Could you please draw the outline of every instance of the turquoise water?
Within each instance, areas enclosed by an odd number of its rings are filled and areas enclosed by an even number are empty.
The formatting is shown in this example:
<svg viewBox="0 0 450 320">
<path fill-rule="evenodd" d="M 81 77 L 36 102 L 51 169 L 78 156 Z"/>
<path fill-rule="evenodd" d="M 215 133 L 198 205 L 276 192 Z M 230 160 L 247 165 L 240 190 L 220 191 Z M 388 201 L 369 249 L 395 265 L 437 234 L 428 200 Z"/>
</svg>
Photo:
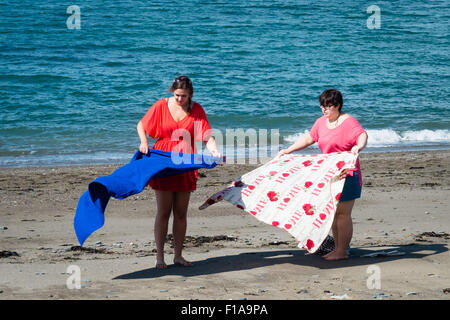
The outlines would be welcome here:
<svg viewBox="0 0 450 320">
<path fill-rule="evenodd" d="M 76 3 L 17 1 L 0 1 L 0 166 L 17 166 L 103 163 L 127 161 L 140 144 L 135 130 L 137 123 L 154 101 L 170 94 L 167 90 L 175 76 L 186 74 L 192 78 L 195 88 L 194 99 L 203 105 L 212 126 L 225 135 L 226 129 L 279 129 L 281 145 L 290 144 L 310 129 L 315 119 L 321 115 L 317 99 L 321 92 L 330 87 L 337 87 L 344 95 L 344 110 L 357 118 L 369 133 L 368 151 L 390 151 L 423 148 L 450 148 L 450 106 L 449 27 L 450 9 L 448 1 L 380 1 L 380 29 L 368 29 L 367 20 L 373 14 L 366 11 L 372 3 L 357 1 L 320 2 L 314 5 L 307 1 L 191 1 L 187 2 L 139 1 L 80 1 Z M 80 7 L 80 29 L 69 29 L 66 23 L 71 14 L 65 12 L 74 3 Z"/>
</svg>

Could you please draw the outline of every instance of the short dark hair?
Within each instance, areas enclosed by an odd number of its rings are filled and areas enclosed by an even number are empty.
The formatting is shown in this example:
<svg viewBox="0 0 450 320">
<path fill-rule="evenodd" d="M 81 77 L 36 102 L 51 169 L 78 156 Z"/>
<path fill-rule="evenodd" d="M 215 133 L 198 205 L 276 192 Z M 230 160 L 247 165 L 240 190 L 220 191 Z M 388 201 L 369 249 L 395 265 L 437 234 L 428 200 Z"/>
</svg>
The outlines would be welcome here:
<svg viewBox="0 0 450 320">
<path fill-rule="evenodd" d="M 343 103 L 343 98 L 341 92 L 336 89 L 332 88 L 326 90 L 320 95 L 319 100 L 320 105 L 325 107 L 330 105 L 339 106 L 339 111 L 341 110 Z"/>
</svg>

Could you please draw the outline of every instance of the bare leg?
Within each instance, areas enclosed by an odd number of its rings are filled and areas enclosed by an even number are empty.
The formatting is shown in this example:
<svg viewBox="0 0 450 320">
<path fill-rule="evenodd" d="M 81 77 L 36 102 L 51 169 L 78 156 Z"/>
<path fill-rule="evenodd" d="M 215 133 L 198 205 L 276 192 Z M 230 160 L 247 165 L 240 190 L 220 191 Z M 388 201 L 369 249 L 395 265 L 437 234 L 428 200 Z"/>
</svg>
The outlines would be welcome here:
<svg viewBox="0 0 450 320">
<path fill-rule="evenodd" d="M 337 227 L 337 213 L 336 211 L 336 215 L 332 225 L 332 232 L 334 240 L 334 244 L 336 250 L 337 247 L 337 245 L 339 238 L 338 233 L 339 235 L 339 231 Z M 330 254 L 331 252 L 324 256 L 324 257 Z"/>
<path fill-rule="evenodd" d="M 164 260 L 164 247 L 167 235 L 168 229 L 168 224 L 173 205 L 174 193 L 170 191 L 165 191 L 155 190 L 156 197 L 157 203 L 157 215 L 155 219 L 154 232 L 155 239 L 157 251 L 157 257 L 156 268 L 163 269 L 167 268 L 167 265 Z"/>
<path fill-rule="evenodd" d="M 355 200 L 351 200 L 349 201 L 339 202 L 336 212 L 335 219 L 332 226 L 333 234 L 335 241 L 335 250 L 322 257 L 326 260 L 337 260 L 344 259 L 348 258 L 347 253 L 347 248 L 352 238 L 353 232 L 353 225 L 351 215 Z"/>
<path fill-rule="evenodd" d="M 183 258 L 182 253 L 183 245 L 186 233 L 187 225 L 187 214 L 190 197 L 190 192 L 176 192 L 175 195 L 173 211 L 174 215 L 173 224 L 174 248 L 174 263 L 178 265 L 187 266 L 192 266 L 191 262 L 188 261 Z"/>
</svg>

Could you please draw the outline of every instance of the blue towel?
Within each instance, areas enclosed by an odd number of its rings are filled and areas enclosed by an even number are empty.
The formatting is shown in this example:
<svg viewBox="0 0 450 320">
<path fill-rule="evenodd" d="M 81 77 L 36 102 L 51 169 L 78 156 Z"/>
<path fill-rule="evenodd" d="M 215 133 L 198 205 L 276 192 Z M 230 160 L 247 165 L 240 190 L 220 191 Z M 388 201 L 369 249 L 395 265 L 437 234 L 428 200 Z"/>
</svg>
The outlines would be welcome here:
<svg viewBox="0 0 450 320">
<path fill-rule="evenodd" d="M 87 191 L 80 197 L 77 208 L 74 220 L 74 227 L 76 235 L 81 246 L 90 235 L 104 225 L 104 213 L 108 202 L 111 196 L 117 199 L 123 199 L 131 195 L 141 192 L 146 186 L 151 178 L 158 177 L 165 177 L 203 168 L 214 168 L 221 159 L 197 154 L 175 153 L 150 149 L 147 155 L 137 151 L 129 163 L 119 168 L 110 175 L 100 177 L 91 182 Z"/>
</svg>

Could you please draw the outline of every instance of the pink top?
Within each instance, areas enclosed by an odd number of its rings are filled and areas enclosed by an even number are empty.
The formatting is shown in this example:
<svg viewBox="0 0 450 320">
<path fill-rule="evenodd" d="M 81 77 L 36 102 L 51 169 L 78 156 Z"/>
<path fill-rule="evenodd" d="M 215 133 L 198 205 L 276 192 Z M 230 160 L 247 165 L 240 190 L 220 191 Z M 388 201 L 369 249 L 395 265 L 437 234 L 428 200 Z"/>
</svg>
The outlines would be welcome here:
<svg viewBox="0 0 450 320">
<path fill-rule="evenodd" d="M 326 116 L 323 116 L 317 119 L 310 131 L 310 135 L 314 141 L 318 143 L 320 149 L 323 154 L 335 152 L 350 151 L 357 143 L 357 139 L 361 134 L 366 132 L 356 119 L 350 116 L 343 121 L 340 125 L 330 130 L 327 126 Z M 362 184 L 362 176 L 360 168 L 359 158 L 356 163 L 356 171 L 358 175 L 361 186 Z"/>
</svg>

